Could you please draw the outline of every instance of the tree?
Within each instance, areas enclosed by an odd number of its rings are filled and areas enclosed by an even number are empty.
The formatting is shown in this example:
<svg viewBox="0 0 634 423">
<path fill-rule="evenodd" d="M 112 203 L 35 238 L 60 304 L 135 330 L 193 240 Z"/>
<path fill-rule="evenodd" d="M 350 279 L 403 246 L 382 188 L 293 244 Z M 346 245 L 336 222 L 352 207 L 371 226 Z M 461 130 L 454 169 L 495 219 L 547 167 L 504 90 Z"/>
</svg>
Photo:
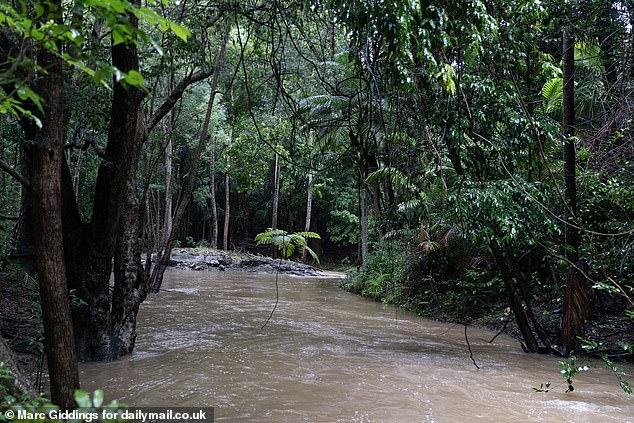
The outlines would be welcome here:
<svg viewBox="0 0 634 423">
<path fill-rule="evenodd" d="M 38 185 L 33 192 L 34 211 L 33 227 L 40 236 L 51 237 L 45 247 L 42 239 L 35 239 L 36 257 L 46 269 L 40 269 L 40 278 L 64 282 L 62 267 L 70 285 L 89 306 L 73 310 L 74 329 L 79 357 L 84 360 L 114 359 L 133 348 L 136 313 L 144 296 L 140 270 L 138 204 L 134 181 L 139 151 L 146 135 L 171 108 L 188 85 L 200 79 L 201 75 L 188 75 L 145 125 L 140 114 L 140 105 L 145 95 L 144 80 L 140 74 L 137 47 L 140 38 L 149 40 L 148 34 L 138 28 L 139 17 L 187 39 L 188 31 L 136 2 L 123 2 L 114 10 L 100 2 L 86 1 L 79 4 L 59 4 L 50 6 L 51 12 L 62 14 L 66 7 L 86 8 L 87 16 L 105 24 L 95 26 L 96 32 L 110 28 L 112 65 L 85 59 L 78 54 L 89 38 L 77 36 L 81 22 L 63 22 L 59 19 L 46 20 L 37 31 L 24 30 L 24 25 L 31 21 L 27 15 L 12 10 L 9 28 L 15 36 L 24 40 L 33 39 L 40 58 L 38 72 L 50 66 L 54 71 L 51 76 L 43 78 L 42 94 L 37 94 L 30 84 L 27 63 L 22 63 L 24 55 L 11 45 L 12 38 L 2 38 L 2 48 L 8 64 L 13 63 L 12 74 L 3 79 L 7 105 L 11 112 L 19 115 L 26 139 L 35 141 L 51 151 L 45 154 L 36 148 L 27 152 L 32 158 L 32 168 L 27 171 Z M 45 104 L 62 105 L 64 90 L 60 83 L 62 66 L 72 67 L 102 84 L 111 75 L 115 75 L 107 146 L 103 152 L 105 158 L 98 172 L 91 221 L 87 225 L 82 221 L 68 165 L 62 153 L 65 117 L 63 107 L 54 107 L 51 117 L 33 112 Z M 54 218 L 55 201 L 59 201 L 62 219 L 60 229 L 64 233 L 55 235 L 44 218 Z M 51 267 L 51 254 L 64 253 L 65 263 Z M 115 262 L 115 284 L 112 296 L 108 290 L 113 258 Z M 66 53 L 61 54 L 53 50 L 61 43 L 70 43 Z M 21 85 L 27 86 L 26 95 L 13 96 L 21 91 L 11 89 Z M 56 288 L 57 295 L 68 295 L 61 285 Z M 67 310 L 63 305 L 52 307 L 64 314 Z M 53 185 L 57 179 L 56 172 L 60 172 L 59 190 Z M 58 298 L 42 295 L 43 302 Z M 51 203 L 38 203 L 45 195 Z M 43 304 L 43 310 L 50 310 L 49 304 Z M 51 163 L 43 159 L 51 154 Z M 48 196 L 45 190 L 54 190 Z M 66 14 L 76 17 L 81 14 Z M 42 130 L 35 129 L 42 124 Z"/>
<path fill-rule="evenodd" d="M 575 46 L 574 28 L 570 25 L 563 30 L 563 78 L 562 101 L 562 136 L 564 140 L 565 219 L 565 248 L 567 260 L 574 266 L 569 273 L 566 281 L 564 307 L 564 312 L 562 318 L 562 336 L 565 347 L 568 353 L 578 346 L 578 338 L 582 336 L 582 325 L 590 316 L 591 311 L 588 294 L 585 287 L 584 265 L 579 261 L 579 250 L 581 242 L 577 219 L 577 193 L 576 170 L 575 135 L 575 56 L 574 52 Z"/>
<path fill-rule="evenodd" d="M 307 190 L 306 214 L 305 221 L 305 225 L 304 232 L 310 232 L 311 226 L 313 196 L 313 194 L 315 179 L 313 168 L 314 146 L 314 131 L 310 131 L 308 145 L 311 151 L 310 152 L 308 173 Z M 305 261 L 306 257 L 307 249 L 303 249 L 302 254 L 302 260 Z"/>
<path fill-rule="evenodd" d="M 224 214 L 225 212 L 223 231 L 223 249 L 228 252 L 229 249 L 229 244 L 230 212 L 230 207 L 231 177 L 228 171 L 225 174 L 225 201 Z M 229 144 L 230 148 L 233 138 L 233 128 L 230 129 Z"/>
<path fill-rule="evenodd" d="M 167 237 L 159 252 L 159 257 L 153 271 L 149 282 L 153 290 L 157 292 L 161 287 L 164 274 L 168 264 L 176 233 L 183 221 L 186 210 L 192 195 L 197 178 L 202 152 L 208 140 L 208 136 L 209 125 L 220 74 L 224 61 L 225 51 L 229 35 L 228 29 L 223 39 L 214 66 L 214 71 L 210 85 L 209 98 L 203 123 L 200 131 L 199 140 L 193 155 L 190 173 L 186 184 L 181 193 L 177 205 L 172 228 L 171 227 Z"/>
<path fill-rule="evenodd" d="M 320 239 L 319 234 L 312 232 L 305 232 L 289 233 L 283 230 L 271 228 L 267 228 L 265 232 L 259 234 L 254 238 L 258 245 L 271 245 L 275 247 L 280 254 L 280 259 L 276 273 L 275 281 L 276 293 L 276 302 L 268 318 L 261 328 L 263 328 L 268 324 L 276 309 L 279 302 L 278 276 L 282 258 L 290 259 L 298 248 L 309 252 L 315 261 L 319 262 L 318 256 L 307 244 L 307 239 L 312 238 Z"/>
<path fill-rule="evenodd" d="M 41 76 L 37 86 L 38 93 L 44 99 L 43 112 L 40 116 L 41 128 L 35 132 L 31 151 L 32 165 L 30 186 L 33 200 L 32 216 L 35 249 L 45 337 L 45 349 L 47 356 L 50 381 L 51 400 L 65 409 L 74 408 L 74 391 L 79 388 L 79 380 L 73 330 L 71 322 L 64 253 L 60 247 L 64 244 L 62 222 L 61 171 L 62 167 L 64 134 L 63 123 L 64 95 L 63 81 L 64 77 L 62 60 L 52 51 L 43 48 L 38 51 L 38 62 L 47 66 L 46 74 Z M 44 22 L 50 20 L 61 23 L 62 1 L 45 5 Z"/>
</svg>

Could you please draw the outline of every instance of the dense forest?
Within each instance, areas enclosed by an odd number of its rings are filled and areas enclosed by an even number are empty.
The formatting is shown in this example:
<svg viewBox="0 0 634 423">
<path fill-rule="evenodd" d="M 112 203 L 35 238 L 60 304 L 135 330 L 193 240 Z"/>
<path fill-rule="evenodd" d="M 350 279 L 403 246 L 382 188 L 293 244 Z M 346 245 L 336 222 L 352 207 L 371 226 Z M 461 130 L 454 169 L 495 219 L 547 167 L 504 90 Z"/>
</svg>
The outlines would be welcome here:
<svg viewBox="0 0 634 423">
<path fill-rule="evenodd" d="M 602 356 L 626 391 L 630 389 L 612 359 L 631 359 L 634 282 L 634 136 L 630 130 L 634 113 L 634 2 L 598 0 L 491 0 L 427 2 L 369 0 L 249 1 L 124 0 L 3 0 L 0 4 L 0 256 L 3 278 L 16 278 L 16 265 L 37 277 L 52 402 L 71 408 L 79 382 L 77 361 L 113 361 L 133 351 L 136 337 L 136 316 L 146 297 L 159 290 L 174 247 L 190 247 L 272 253 L 256 244 L 256 236 L 270 229 L 305 235 L 323 264 L 351 270 L 346 289 L 426 315 L 467 323 L 475 319 L 507 317 L 526 351 L 568 357 L 586 353 Z M 313 258 L 297 247 L 294 258 L 312 263 Z"/>
</svg>

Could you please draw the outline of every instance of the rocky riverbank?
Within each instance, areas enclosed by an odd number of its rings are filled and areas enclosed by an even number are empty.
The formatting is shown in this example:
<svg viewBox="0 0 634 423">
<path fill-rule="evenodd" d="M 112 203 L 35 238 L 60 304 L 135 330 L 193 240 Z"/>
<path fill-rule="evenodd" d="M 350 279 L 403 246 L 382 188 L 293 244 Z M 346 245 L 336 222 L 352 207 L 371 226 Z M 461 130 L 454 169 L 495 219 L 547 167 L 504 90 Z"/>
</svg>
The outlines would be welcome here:
<svg viewBox="0 0 634 423">
<path fill-rule="evenodd" d="M 178 268 L 199 271 L 226 271 L 224 270 L 270 273 L 277 272 L 298 276 L 311 277 L 345 277 L 345 275 L 335 272 L 324 271 L 309 265 L 289 260 L 282 260 L 248 253 L 228 252 L 220 250 L 193 248 L 177 248 L 172 251 L 170 266 Z"/>
</svg>

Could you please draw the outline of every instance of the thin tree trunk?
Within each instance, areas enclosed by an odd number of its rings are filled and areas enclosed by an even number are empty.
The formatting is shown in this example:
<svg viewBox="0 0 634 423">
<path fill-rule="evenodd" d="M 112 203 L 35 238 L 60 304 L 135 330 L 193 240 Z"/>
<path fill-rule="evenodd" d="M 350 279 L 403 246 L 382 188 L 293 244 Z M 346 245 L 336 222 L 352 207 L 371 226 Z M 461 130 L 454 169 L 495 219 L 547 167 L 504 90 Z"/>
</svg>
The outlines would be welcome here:
<svg viewBox="0 0 634 423">
<path fill-rule="evenodd" d="M 295 215 L 294 210 L 291 203 L 291 197 L 289 194 L 286 198 L 287 219 L 287 231 L 291 233 L 295 231 Z"/>
<path fill-rule="evenodd" d="M 276 151 L 275 155 L 274 182 L 273 202 L 272 213 L 272 229 L 277 229 L 278 223 L 278 210 L 279 204 L 280 182 L 280 170 L 279 155 Z"/>
<path fill-rule="evenodd" d="M 366 267 L 368 259 L 368 254 L 369 250 L 368 246 L 369 240 L 369 215 L 368 194 L 364 178 L 363 176 L 360 187 L 360 214 L 361 236 L 361 261 L 362 267 Z"/>
<path fill-rule="evenodd" d="M 215 137 L 212 137 L 210 159 L 210 181 L 209 185 L 210 191 L 210 203 L 212 215 L 211 218 L 211 247 L 215 249 L 217 248 L 218 238 L 218 220 L 216 200 L 215 177 Z"/>
<path fill-rule="evenodd" d="M 78 155 L 75 166 L 75 170 L 73 180 L 73 182 L 75 198 L 79 198 L 79 188 L 81 169 L 81 164 L 83 156 L 83 150 L 79 150 Z"/>
<path fill-rule="evenodd" d="M 228 172 L 225 176 L 225 217 L 224 221 L 223 244 L 223 249 L 228 252 L 229 249 L 229 234 L 230 212 L 230 176 Z"/>
<path fill-rule="evenodd" d="M 335 60 L 335 43 L 336 25 L 334 21 L 333 21 L 331 25 L 330 32 L 330 60 L 333 61 Z"/>
<path fill-rule="evenodd" d="M 229 236 L 230 214 L 230 175 L 228 171 L 225 175 L 225 212 L 223 234 L 223 249 L 228 252 L 229 246 Z M 233 140 L 233 128 L 230 129 L 228 148 L 230 147 Z"/>
<path fill-rule="evenodd" d="M 31 183 L 33 198 L 32 214 L 34 233 L 34 240 L 45 340 L 45 344 L 50 380 L 51 401 L 65 409 L 74 408 L 74 391 L 79 388 L 78 370 L 70 308 L 63 246 L 61 177 L 63 154 L 64 120 L 64 89 L 62 60 L 45 48 L 38 55 L 38 62 L 47 67 L 47 74 L 42 76 L 37 90 L 44 100 L 44 115 L 41 119 L 43 128 L 36 133 L 32 148 L 33 156 Z M 61 20 L 61 1 L 49 6 L 48 19 Z"/>
<path fill-rule="evenodd" d="M 564 30 L 563 40 L 564 48 L 563 65 L 563 77 L 564 83 L 563 87 L 562 100 L 563 117 L 562 126 L 562 135 L 564 139 L 564 163 L 565 197 L 566 203 L 565 208 L 566 222 L 576 225 L 574 221 L 577 207 L 576 200 L 576 157 L 574 136 L 575 114 L 574 82 L 575 78 L 574 47 L 575 42 L 574 33 L 572 27 L 569 27 Z M 566 257 L 573 262 L 578 259 L 578 250 L 580 243 L 580 235 L 579 230 L 575 227 L 570 225 L 566 225 L 565 230 L 565 237 L 567 248 Z"/>
<path fill-rule="evenodd" d="M 172 169 L 173 147 L 171 132 L 171 127 L 168 131 L 167 124 L 164 127 L 164 133 L 166 137 L 169 137 L 165 152 L 165 201 L 164 214 L 163 237 L 163 241 L 166 242 L 172 230 L 173 223 L 172 208 Z"/>
<path fill-rule="evenodd" d="M 382 211 L 381 210 L 381 192 L 379 183 L 380 182 L 376 181 L 371 185 L 373 206 L 371 211 L 376 223 L 376 227 L 379 239 L 383 239 L 384 235 L 383 227 L 379 224 Z"/>
<path fill-rule="evenodd" d="M 514 278 L 508 265 L 507 260 L 502 248 L 497 240 L 492 240 L 489 244 L 494 258 L 498 267 L 502 279 L 505 285 L 509 298 L 509 302 L 519 329 L 525 342 L 527 351 L 533 353 L 539 352 L 539 345 L 531 328 L 529 321 L 529 317 L 526 311 L 527 306 L 522 299 Z"/>
<path fill-rule="evenodd" d="M 578 267 L 583 268 L 584 264 L 579 261 L 579 249 L 581 241 L 580 232 L 577 228 L 576 215 L 577 208 L 576 191 L 576 157 L 574 136 L 575 132 L 575 94 L 574 90 L 575 72 L 574 52 L 575 42 L 574 30 L 572 26 L 567 26 L 563 32 L 563 77 L 562 106 L 563 115 L 562 126 L 562 134 L 564 141 L 565 216 L 567 224 L 564 231 L 566 248 L 565 253 L 567 259 Z M 564 301 L 564 311 L 562 317 L 562 338 L 566 354 L 579 346 L 579 339 L 583 334 L 583 325 L 592 313 L 584 275 L 573 267 L 569 271 L 566 283 Z"/>
<path fill-rule="evenodd" d="M 152 274 L 150 281 L 153 291 L 157 292 L 161 288 L 164 273 L 168 265 L 175 236 L 181 227 L 194 189 L 198 174 L 198 171 L 203 150 L 208 140 L 208 133 L 210 120 L 221 68 L 224 62 L 224 57 L 229 35 L 227 31 L 222 43 L 216 60 L 215 67 L 210 86 L 210 93 L 206 112 L 202 127 L 200 132 L 198 144 L 193 154 L 191 167 L 186 186 L 182 189 L 174 215 L 172 228 L 166 241 L 159 252 L 159 257 Z"/>
<path fill-rule="evenodd" d="M 243 229 L 242 234 L 243 240 L 249 240 L 249 226 L 251 222 L 251 217 L 249 207 L 249 202 L 248 193 L 249 192 L 245 191 L 239 194 L 241 198 L 241 202 L 243 206 L 242 209 L 242 216 L 244 223 L 242 229 Z"/>
<path fill-rule="evenodd" d="M 309 164 L 307 194 L 307 199 L 306 214 L 304 231 L 310 231 L 312 215 L 313 188 L 315 181 L 315 177 L 313 169 L 313 159 L 314 153 L 313 149 L 314 143 L 314 131 L 311 130 L 309 134 L 309 147 L 311 150 L 309 157 Z M 306 261 L 307 255 L 307 251 L 305 247 L 302 252 L 302 261 Z"/>
</svg>

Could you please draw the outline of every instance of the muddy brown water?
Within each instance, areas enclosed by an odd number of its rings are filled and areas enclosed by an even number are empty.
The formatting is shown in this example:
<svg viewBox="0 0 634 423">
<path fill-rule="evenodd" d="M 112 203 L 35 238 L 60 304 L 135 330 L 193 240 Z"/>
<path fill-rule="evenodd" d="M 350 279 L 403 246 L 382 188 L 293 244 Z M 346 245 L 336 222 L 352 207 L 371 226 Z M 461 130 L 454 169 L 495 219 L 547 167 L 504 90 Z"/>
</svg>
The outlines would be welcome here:
<svg viewBox="0 0 634 423">
<path fill-rule="evenodd" d="M 469 337 L 479 370 L 472 365 L 465 342 L 464 327 L 422 319 L 412 314 L 400 312 L 396 321 L 394 309 L 342 291 L 335 279 L 279 277 L 280 300 L 277 310 L 268 326 L 261 330 L 275 300 L 274 275 L 239 272 L 201 272 L 168 270 L 163 287 L 171 291 L 149 296 L 139 313 L 137 346 L 133 354 L 117 362 L 81 364 L 80 369 L 83 389 L 104 388 L 107 397 L 131 406 L 215 406 L 216 421 L 247 422 L 628 422 L 634 422 L 634 398 L 623 393 L 618 387 L 613 374 L 599 366 L 577 377 L 574 393 L 564 393 L 557 358 L 525 354 L 515 340 L 502 335 L 489 345 L 493 332 L 469 328 Z M 538 393 L 532 389 L 548 381 L 553 382 L 549 393 Z"/>
</svg>

